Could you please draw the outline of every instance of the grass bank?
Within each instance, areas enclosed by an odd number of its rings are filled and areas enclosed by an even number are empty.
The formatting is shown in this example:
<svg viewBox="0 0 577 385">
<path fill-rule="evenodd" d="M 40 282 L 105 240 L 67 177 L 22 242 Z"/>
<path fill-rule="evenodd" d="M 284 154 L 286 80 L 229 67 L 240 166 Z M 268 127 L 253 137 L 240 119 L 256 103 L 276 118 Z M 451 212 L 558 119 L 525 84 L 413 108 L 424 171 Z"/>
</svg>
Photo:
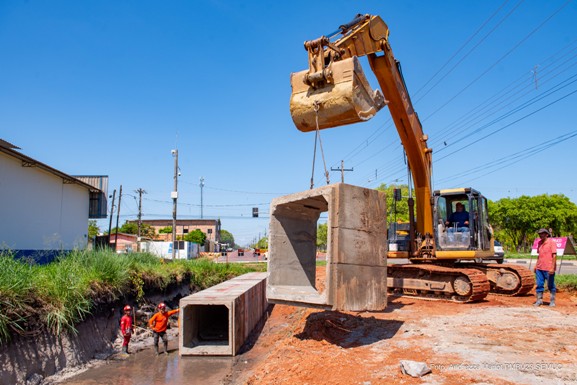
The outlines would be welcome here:
<svg viewBox="0 0 577 385">
<path fill-rule="evenodd" d="M 65 330 L 75 332 L 75 325 L 81 321 L 99 304 L 112 302 L 124 296 L 133 296 L 141 300 L 149 291 L 162 290 L 173 284 L 178 284 L 186 280 L 199 289 L 204 289 L 239 275 L 253 271 L 266 271 L 266 264 L 218 264 L 205 259 L 166 261 L 147 253 L 118 254 L 108 251 L 79 251 L 57 258 L 54 262 L 47 265 L 33 265 L 14 259 L 10 253 L 0 253 L 0 342 L 6 342 L 15 334 L 33 334 L 41 329 L 48 329 L 57 334 Z"/>
</svg>

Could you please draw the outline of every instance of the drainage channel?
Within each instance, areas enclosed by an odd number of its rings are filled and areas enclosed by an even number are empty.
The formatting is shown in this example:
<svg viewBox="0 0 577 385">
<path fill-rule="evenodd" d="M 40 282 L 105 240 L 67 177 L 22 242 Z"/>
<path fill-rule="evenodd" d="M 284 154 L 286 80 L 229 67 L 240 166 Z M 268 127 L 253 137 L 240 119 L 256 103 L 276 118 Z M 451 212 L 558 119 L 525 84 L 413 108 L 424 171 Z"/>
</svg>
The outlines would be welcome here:
<svg viewBox="0 0 577 385">
<path fill-rule="evenodd" d="M 173 384 L 221 384 L 232 371 L 234 357 L 179 357 L 177 341 L 169 341 L 169 354 L 156 356 L 155 352 L 151 349 L 138 352 L 123 360 L 114 360 L 88 370 L 68 379 L 61 383 L 76 385 L 116 384 L 121 385 L 150 385 Z"/>
<path fill-rule="evenodd" d="M 140 351 L 135 354 L 123 355 L 66 380 L 66 384 L 88 385 L 93 384 L 147 385 L 168 384 L 221 384 L 232 372 L 235 356 L 247 340 L 250 334 L 266 312 L 267 302 L 265 294 L 267 273 L 249 273 L 180 299 L 179 339 L 169 341 L 169 354 L 158 355 L 151 349 Z"/>
</svg>

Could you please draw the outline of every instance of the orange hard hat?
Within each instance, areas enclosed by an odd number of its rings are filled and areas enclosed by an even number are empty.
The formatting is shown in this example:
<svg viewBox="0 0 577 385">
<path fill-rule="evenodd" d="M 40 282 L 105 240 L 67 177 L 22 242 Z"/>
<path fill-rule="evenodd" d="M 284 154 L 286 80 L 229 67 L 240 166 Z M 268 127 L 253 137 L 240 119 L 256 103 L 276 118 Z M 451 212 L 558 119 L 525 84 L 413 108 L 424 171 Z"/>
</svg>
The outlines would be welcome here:
<svg viewBox="0 0 577 385">
<path fill-rule="evenodd" d="M 159 309 L 165 309 L 166 307 L 167 306 L 163 303 L 160 303 L 158 306 Z"/>
<path fill-rule="evenodd" d="M 124 311 L 128 311 L 132 310 L 131 306 L 130 305 L 126 305 L 124 308 Z"/>
</svg>

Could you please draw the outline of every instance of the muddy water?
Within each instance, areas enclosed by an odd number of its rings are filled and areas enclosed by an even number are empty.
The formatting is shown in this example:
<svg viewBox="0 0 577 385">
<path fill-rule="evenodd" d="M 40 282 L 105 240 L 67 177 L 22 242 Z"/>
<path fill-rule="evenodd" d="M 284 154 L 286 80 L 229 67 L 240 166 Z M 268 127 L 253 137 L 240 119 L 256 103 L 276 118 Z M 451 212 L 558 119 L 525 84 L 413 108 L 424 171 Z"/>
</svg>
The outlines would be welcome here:
<svg viewBox="0 0 577 385">
<path fill-rule="evenodd" d="M 190 384 L 221 384 L 226 377 L 231 373 L 233 362 L 233 357 L 179 357 L 177 346 L 169 346 L 169 354 L 156 355 L 152 349 L 142 350 L 123 359 L 110 360 L 105 363 L 66 380 L 64 384 L 85 385 L 107 384 L 128 385 Z"/>
</svg>

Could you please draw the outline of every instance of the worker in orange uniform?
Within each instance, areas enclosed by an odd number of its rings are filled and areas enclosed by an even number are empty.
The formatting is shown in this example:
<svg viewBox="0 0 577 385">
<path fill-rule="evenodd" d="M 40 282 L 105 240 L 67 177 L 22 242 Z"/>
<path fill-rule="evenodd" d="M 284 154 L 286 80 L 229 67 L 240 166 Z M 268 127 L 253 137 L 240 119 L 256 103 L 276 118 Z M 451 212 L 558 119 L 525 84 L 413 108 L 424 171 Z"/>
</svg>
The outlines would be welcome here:
<svg viewBox="0 0 577 385">
<path fill-rule="evenodd" d="M 124 315 L 121 319 L 120 325 L 123 338 L 124 338 L 122 348 L 122 352 L 128 354 L 128 345 L 130 341 L 132 333 L 132 328 L 133 320 L 130 314 L 132 310 L 131 305 L 126 305 L 123 310 L 124 310 Z"/>
<path fill-rule="evenodd" d="M 179 309 L 168 311 L 166 310 L 166 306 L 164 303 L 160 303 L 158 306 L 159 311 L 152 316 L 149 321 L 149 325 L 152 329 L 156 354 L 159 354 L 158 346 L 159 338 L 161 338 L 163 342 L 164 346 L 164 353 L 168 355 L 168 338 L 166 333 L 168 322 L 170 316 L 179 312 Z"/>
</svg>

